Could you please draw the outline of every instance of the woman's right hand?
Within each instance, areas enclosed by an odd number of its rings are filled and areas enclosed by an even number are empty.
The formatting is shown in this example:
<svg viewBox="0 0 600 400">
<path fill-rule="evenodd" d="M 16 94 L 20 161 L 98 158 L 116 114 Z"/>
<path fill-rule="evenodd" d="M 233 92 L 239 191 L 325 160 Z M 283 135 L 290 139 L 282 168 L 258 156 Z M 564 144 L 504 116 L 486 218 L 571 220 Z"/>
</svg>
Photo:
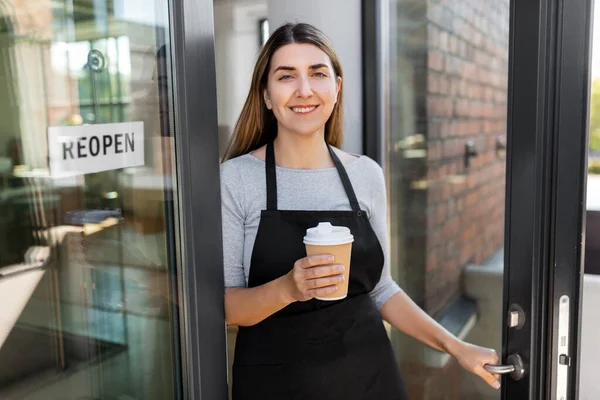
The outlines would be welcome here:
<svg viewBox="0 0 600 400">
<path fill-rule="evenodd" d="M 295 262 L 293 269 L 284 277 L 289 297 L 295 301 L 307 301 L 315 297 L 325 296 L 334 292 L 338 289 L 337 284 L 341 283 L 344 279 L 342 273 L 344 269 L 343 265 L 335 264 L 334 256 L 327 254 L 321 255 L 312 255 L 301 259 Z"/>
</svg>

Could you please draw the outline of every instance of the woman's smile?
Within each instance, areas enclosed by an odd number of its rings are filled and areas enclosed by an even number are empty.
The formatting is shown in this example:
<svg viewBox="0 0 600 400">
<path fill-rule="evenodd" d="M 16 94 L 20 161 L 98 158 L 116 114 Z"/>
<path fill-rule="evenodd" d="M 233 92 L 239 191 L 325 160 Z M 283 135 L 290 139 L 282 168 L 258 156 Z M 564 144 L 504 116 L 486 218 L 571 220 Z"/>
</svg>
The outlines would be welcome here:
<svg viewBox="0 0 600 400">
<path fill-rule="evenodd" d="M 306 115 L 310 114 L 314 111 L 320 106 L 318 105 L 303 105 L 299 106 L 293 106 L 289 108 L 296 114 L 302 115 Z"/>
</svg>

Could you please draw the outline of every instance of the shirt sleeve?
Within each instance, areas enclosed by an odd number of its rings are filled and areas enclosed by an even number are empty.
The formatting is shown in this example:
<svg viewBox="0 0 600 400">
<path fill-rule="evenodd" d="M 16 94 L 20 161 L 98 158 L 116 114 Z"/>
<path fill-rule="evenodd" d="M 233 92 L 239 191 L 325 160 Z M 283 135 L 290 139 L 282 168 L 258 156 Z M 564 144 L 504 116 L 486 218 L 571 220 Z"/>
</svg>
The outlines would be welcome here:
<svg viewBox="0 0 600 400">
<path fill-rule="evenodd" d="M 227 162 L 221 165 L 221 199 L 223 250 L 224 272 L 225 287 L 245 287 L 246 283 L 243 264 L 245 215 L 243 204 L 244 193 L 241 175 L 233 163 Z"/>
<path fill-rule="evenodd" d="M 402 290 L 391 277 L 390 266 L 390 259 L 388 239 L 387 216 L 387 202 L 385 180 L 382 168 L 374 162 L 375 166 L 374 179 L 371 180 L 371 188 L 372 198 L 370 220 L 371 225 L 381 245 L 384 255 L 384 264 L 380 280 L 370 294 L 371 298 L 379 309 L 393 296 Z"/>
</svg>

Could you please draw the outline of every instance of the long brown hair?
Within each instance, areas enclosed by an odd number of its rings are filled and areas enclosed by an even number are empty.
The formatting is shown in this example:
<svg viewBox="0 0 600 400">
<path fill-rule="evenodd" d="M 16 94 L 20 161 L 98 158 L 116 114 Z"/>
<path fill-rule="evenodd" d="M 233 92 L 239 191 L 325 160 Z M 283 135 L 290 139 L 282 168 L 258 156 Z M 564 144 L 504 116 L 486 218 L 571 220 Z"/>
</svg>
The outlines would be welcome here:
<svg viewBox="0 0 600 400">
<path fill-rule="evenodd" d="M 254 70 L 250 90 L 243 108 L 236 124 L 224 158 L 226 160 L 242 155 L 257 149 L 276 137 L 277 133 L 277 121 L 272 111 L 267 108 L 264 102 L 263 91 L 266 89 L 271 60 L 276 50 L 288 44 L 312 44 L 318 47 L 328 55 L 332 63 L 336 77 L 342 77 L 342 70 L 340 61 L 333 48 L 331 41 L 319 30 L 313 26 L 305 23 L 293 24 L 289 23 L 278 28 L 270 37 L 261 49 Z M 343 83 L 338 95 L 338 99 L 328 120 L 325 127 L 325 138 L 326 142 L 339 148 L 343 139 L 342 133 Z"/>
</svg>

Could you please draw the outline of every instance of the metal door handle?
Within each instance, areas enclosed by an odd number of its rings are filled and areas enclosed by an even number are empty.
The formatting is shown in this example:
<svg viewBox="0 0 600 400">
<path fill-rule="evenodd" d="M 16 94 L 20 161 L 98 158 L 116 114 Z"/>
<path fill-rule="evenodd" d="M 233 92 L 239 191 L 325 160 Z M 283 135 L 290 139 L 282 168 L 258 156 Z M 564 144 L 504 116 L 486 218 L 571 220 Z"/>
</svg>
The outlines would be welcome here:
<svg viewBox="0 0 600 400">
<path fill-rule="evenodd" d="M 495 374 L 507 374 L 511 373 L 515 371 L 515 366 L 513 365 L 497 365 L 487 364 L 483 367 L 489 372 Z"/>
<path fill-rule="evenodd" d="M 495 374 L 509 374 L 515 380 L 520 380 L 526 374 L 525 366 L 521 357 L 517 354 L 513 354 L 507 357 L 507 365 L 497 365 L 487 364 L 483 367 L 489 372 Z"/>
</svg>

